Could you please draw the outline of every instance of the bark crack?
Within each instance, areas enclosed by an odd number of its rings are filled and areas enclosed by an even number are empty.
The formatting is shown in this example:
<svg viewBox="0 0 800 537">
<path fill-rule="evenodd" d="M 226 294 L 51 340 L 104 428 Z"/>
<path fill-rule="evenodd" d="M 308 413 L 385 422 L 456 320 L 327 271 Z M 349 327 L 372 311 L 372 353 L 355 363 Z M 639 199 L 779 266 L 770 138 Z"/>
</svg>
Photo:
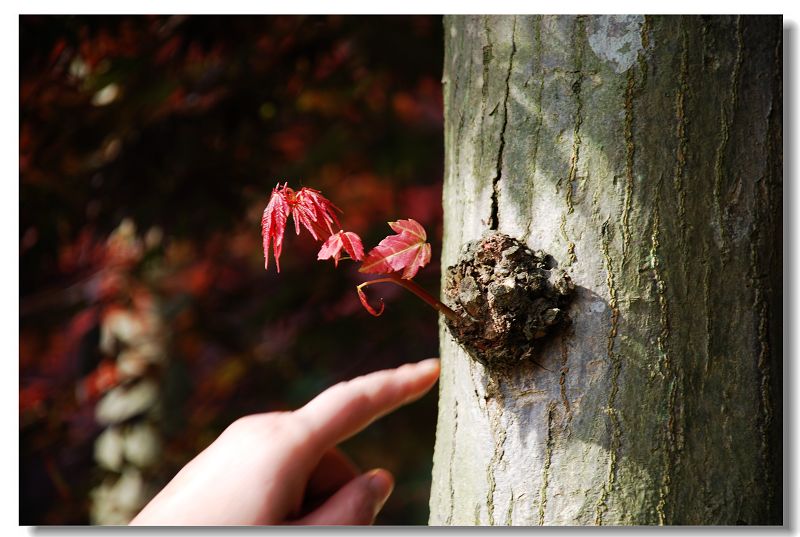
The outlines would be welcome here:
<svg viewBox="0 0 800 537">
<path fill-rule="evenodd" d="M 771 514 L 774 502 L 774 490 L 770 452 L 770 436 L 773 420 L 773 414 L 771 388 L 771 369 L 770 365 L 771 353 L 769 342 L 770 327 L 769 322 L 768 302 L 764 297 L 768 292 L 763 289 L 758 289 L 756 300 L 760 302 L 760 308 L 758 326 L 758 338 L 760 347 L 757 365 L 761 378 L 760 386 L 761 396 L 760 400 L 761 414 L 760 434 L 761 438 L 761 453 L 765 485 L 767 492 L 767 502 L 768 510 Z"/>
<path fill-rule="evenodd" d="M 567 222 L 566 213 L 562 213 L 560 221 L 560 225 L 559 229 L 565 242 L 567 243 L 567 259 L 566 266 L 571 266 L 577 259 L 575 253 L 575 244 L 570 239 L 566 229 Z"/>
<path fill-rule="evenodd" d="M 571 330 L 569 334 L 564 330 L 560 339 L 561 361 L 561 373 L 559 382 L 560 388 L 561 401 L 564 407 L 568 425 L 572 420 L 572 412 L 566 392 L 566 378 L 569 371 L 568 362 L 568 350 L 567 341 L 568 335 L 572 335 Z"/>
<path fill-rule="evenodd" d="M 547 504 L 547 491 L 549 483 L 549 476 L 554 442 L 553 437 L 553 424 L 554 420 L 553 416 L 555 409 L 555 404 L 552 400 L 548 405 L 547 424 L 547 434 L 545 450 L 545 459 L 542 471 L 542 483 L 540 493 L 540 499 L 538 513 L 538 523 L 540 526 L 544 525 L 545 512 Z"/>
<path fill-rule="evenodd" d="M 688 90 L 688 41 L 687 30 L 683 28 L 681 56 L 678 85 L 676 93 L 676 135 L 677 139 L 676 158 L 673 180 L 678 206 L 679 246 L 682 253 L 682 274 L 685 287 L 684 291 L 688 294 L 689 277 L 689 256 L 687 248 L 686 194 L 683 182 L 686 164 L 686 157 L 688 149 L 687 122 L 685 111 L 685 101 Z"/>
<path fill-rule="evenodd" d="M 634 69 L 629 69 L 627 77 L 627 85 L 625 95 L 624 108 L 625 112 L 624 125 L 624 137 L 626 150 L 625 167 L 625 186 L 622 219 L 622 267 L 625 267 L 630 246 L 630 224 L 629 220 L 632 203 L 632 198 L 634 182 L 634 177 L 633 173 L 635 145 L 633 139 L 633 97 L 635 82 L 635 76 Z"/>
<path fill-rule="evenodd" d="M 618 453 L 620 449 L 622 431 L 617 409 L 615 407 L 617 394 L 619 387 L 618 382 L 621 369 L 621 357 L 614 350 L 618 327 L 619 312 L 617 294 L 611 257 L 609 250 L 609 224 L 607 219 L 603 224 L 601 229 L 603 254 L 607 273 L 607 286 L 609 293 L 609 306 L 611 310 L 611 323 L 607 339 L 607 356 L 611 365 L 611 383 L 606 410 L 612 428 L 607 476 L 595 509 L 595 524 L 602 525 L 604 516 L 608 509 L 607 500 L 615 485 Z"/>
<path fill-rule="evenodd" d="M 708 246 L 704 244 L 702 259 L 704 268 L 703 279 L 703 292 L 705 327 L 705 356 L 704 373 L 701 377 L 701 383 L 708 377 L 713 363 L 712 354 L 712 334 L 713 330 L 712 323 L 712 318 L 710 308 L 711 301 L 710 292 L 711 283 L 710 278 L 711 269 L 708 254 Z"/>
<path fill-rule="evenodd" d="M 659 333 L 657 337 L 657 347 L 659 352 L 658 364 L 662 374 L 666 376 L 671 369 L 669 346 L 670 327 L 669 310 L 666 281 L 661 266 L 660 249 L 660 192 L 663 180 L 663 175 L 659 180 L 657 187 L 657 193 L 654 197 L 652 210 L 653 216 L 653 221 L 651 235 L 650 262 L 656 287 L 659 309 Z"/>
<path fill-rule="evenodd" d="M 643 88 L 647 81 L 648 75 L 646 50 L 649 48 L 649 36 L 652 29 L 652 21 L 650 16 L 645 15 L 644 18 L 640 33 L 640 38 L 642 45 L 642 50 L 637 55 L 637 61 L 639 65 L 641 73 L 641 78 L 639 87 Z"/>
<path fill-rule="evenodd" d="M 482 99 L 485 105 L 485 103 L 488 97 L 489 85 L 489 77 L 490 65 L 493 58 L 493 46 L 491 42 L 491 32 L 489 26 L 489 20 L 488 16 L 484 18 L 484 26 L 486 35 L 487 43 L 482 49 L 483 73 Z"/>
<path fill-rule="evenodd" d="M 502 461 L 505 453 L 505 443 L 507 436 L 507 432 L 501 421 L 501 417 L 503 405 L 503 401 L 502 394 L 497 379 L 490 377 L 488 381 L 486 394 L 488 399 L 495 399 L 490 403 L 487 399 L 487 414 L 491 435 L 494 440 L 493 453 L 486 470 L 488 487 L 486 500 L 489 525 L 495 526 L 495 513 L 494 496 L 497 484 L 495 474 Z M 492 406 L 498 405 L 498 411 L 492 412 Z"/>
<path fill-rule="evenodd" d="M 493 230 L 497 230 L 499 225 L 498 204 L 498 197 L 499 183 L 502 176 L 503 156 L 505 145 L 505 135 L 508 122 L 508 103 L 510 92 L 510 80 L 513 68 L 513 62 L 516 51 L 515 35 L 516 27 L 516 15 L 513 20 L 512 28 L 511 49 L 509 60 L 508 68 L 505 79 L 505 92 L 503 102 L 503 119 L 501 128 L 495 175 L 492 181 L 491 213 L 489 224 L 489 229 Z"/>
<path fill-rule="evenodd" d="M 477 139 L 480 143 L 479 160 L 479 173 L 483 174 L 483 169 L 486 141 L 486 137 L 484 133 L 484 126 L 486 118 L 487 103 L 489 88 L 489 81 L 490 63 L 493 58 L 491 38 L 491 32 L 489 24 L 489 16 L 484 16 L 483 19 L 484 28 L 487 44 L 482 47 L 482 55 L 483 69 L 481 83 L 481 105 L 479 131 L 479 135 Z"/>
<path fill-rule="evenodd" d="M 533 189 L 538 163 L 538 155 L 540 142 L 541 130 L 543 123 L 544 114 L 542 109 L 545 72 L 542 62 L 543 52 L 543 47 L 541 39 L 542 20 L 542 16 L 539 16 L 535 35 L 536 51 L 536 66 L 538 67 L 540 74 L 539 86 L 536 98 L 537 106 L 536 114 L 537 114 L 533 149 L 531 178 L 529 182 L 530 186 L 531 206 L 533 206 Z M 529 218 L 527 222 L 527 229 L 525 235 L 525 243 L 531 235 L 534 218 Z"/>
<path fill-rule="evenodd" d="M 743 60 L 743 34 L 741 20 L 741 16 L 737 16 L 736 28 L 737 48 L 730 82 L 731 86 L 728 111 L 725 101 L 720 103 L 721 113 L 721 133 L 720 142 L 717 148 L 715 162 L 715 171 L 713 187 L 713 194 L 719 231 L 721 260 L 724 267 L 729 254 L 728 240 L 724 222 L 724 217 L 722 197 L 722 190 L 724 159 L 730 137 L 730 131 L 738 101 L 738 87 L 740 80 L 741 67 Z"/>
<path fill-rule="evenodd" d="M 571 266 L 577 259 L 575 252 L 575 243 L 569 238 L 566 228 L 566 216 L 574 212 L 574 192 L 581 146 L 581 136 L 580 131 L 583 120 L 583 102 L 581 94 L 584 77 L 582 64 L 585 45 L 585 24 L 583 16 L 577 16 L 573 25 L 572 42 L 574 72 L 576 77 L 571 87 L 575 103 L 575 110 L 573 130 L 573 140 L 566 182 L 565 197 L 566 212 L 561 217 L 561 232 L 567 244 L 567 266 Z M 561 177 L 556 185 L 557 192 L 560 188 L 562 183 Z"/>
<path fill-rule="evenodd" d="M 512 526 L 513 522 L 513 512 L 515 501 L 515 495 L 513 490 L 511 490 L 509 503 L 508 508 L 506 513 L 505 526 Z"/>
<path fill-rule="evenodd" d="M 664 434 L 662 482 L 659 487 L 659 500 L 656 507 L 660 526 L 668 523 L 666 511 L 672 478 L 682 445 L 682 421 L 678 413 L 679 390 L 682 396 L 682 374 L 680 379 L 675 371 L 671 360 L 669 339 L 670 335 L 670 323 L 666 281 L 662 270 L 659 250 L 660 244 L 660 194 L 664 176 L 660 176 L 653 204 L 653 223 L 651 237 L 650 259 L 658 297 L 659 311 L 659 333 L 657 337 L 658 363 L 661 373 L 669 382 L 666 410 L 667 419 Z"/>
<path fill-rule="evenodd" d="M 656 508 L 660 525 L 676 523 L 667 517 L 667 503 L 672 491 L 671 487 L 672 479 L 675 473 L 675 469 L 679 462 L 683 447 L 684 424 L 682 413 L 678 410 L 678 404 L 683 396 L 683 373 L 674 375 L 669 385 L 668 400 L 668 417 L 665 429 L 665 444 L 662 478 L 659 490 L 659 500 Z"/>
<path fill-rule="evenodd" d="M 448 473 L 448 483 L 450 499 L 448 516 L 447 516 L 445 524 L 449 526 L 452 522 L 454 514 L 455 504 L 455 497 L 454 478 L 453 480 L 454 473 L 456 446 L 456 442 L 458 426 L 458 400 L 454 399 L 453 431 L 451 443 L 450 463 Z"/>
</svg>

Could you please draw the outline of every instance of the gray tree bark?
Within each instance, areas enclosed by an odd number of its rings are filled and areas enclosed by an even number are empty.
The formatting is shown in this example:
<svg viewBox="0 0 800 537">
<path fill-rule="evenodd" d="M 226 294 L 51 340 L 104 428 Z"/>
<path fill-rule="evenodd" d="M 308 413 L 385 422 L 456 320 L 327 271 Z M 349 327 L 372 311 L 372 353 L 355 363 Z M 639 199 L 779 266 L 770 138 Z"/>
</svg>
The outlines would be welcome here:
<svg viewBox="0 0 800 537">
<path fill-rule="evenodd" d="M 445 17 L 445 159 L 443 268 L 455 264 L 460 246 L 494 228 L 552 254 L 578 287 L 569 312 L 573 324 L 550 340 L 534 363 L 523 363 L 507 376 L 490 373 L 465 353 L 442 323 L 440 400 L 431 501 L 430 524 L 780 524 L 782 520 L 782 278 L 782 22 L 780 17 L 535 17 L 458 17 Z"/>
</svg>

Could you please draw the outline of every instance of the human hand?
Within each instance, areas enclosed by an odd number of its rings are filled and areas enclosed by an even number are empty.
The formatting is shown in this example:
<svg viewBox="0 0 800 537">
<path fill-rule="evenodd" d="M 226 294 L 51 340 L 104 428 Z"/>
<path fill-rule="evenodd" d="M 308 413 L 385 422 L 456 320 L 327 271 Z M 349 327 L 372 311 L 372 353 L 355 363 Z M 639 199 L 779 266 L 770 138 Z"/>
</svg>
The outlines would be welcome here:
<svg viewBox="0 0 800 537">
<path fill-rule="evenodd" d="M 371 524 L 393 489 L 393 476 L 386 470 L 378 469 L 359 475 L 358 470 L 335 446 L 368 426 L 371 422 L 403 405 L 418 399 L 432 387 L 439 375 L 438 359 L 429 360 L 373 373 L 333 386 L 296 411 L 263 413 L 243 417 L 232 424 L 207 448 L 185 466 L 132 521 L 131 525 L 262 525 L 273 524 L 340 525 Z"/>
</svg>

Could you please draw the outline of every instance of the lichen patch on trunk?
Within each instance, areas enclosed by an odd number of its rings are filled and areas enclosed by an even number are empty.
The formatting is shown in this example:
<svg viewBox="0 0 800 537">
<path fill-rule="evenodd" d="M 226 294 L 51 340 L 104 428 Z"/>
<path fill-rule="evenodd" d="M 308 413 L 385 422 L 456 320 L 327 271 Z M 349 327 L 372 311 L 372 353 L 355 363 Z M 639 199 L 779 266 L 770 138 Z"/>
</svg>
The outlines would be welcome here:
<svg viewBox="0 0 800 537">
<path fill-rule="evenodd" d="M 641 36 L 641 27 L 645 21 L 644 15 L 610 15 L 593 17 L 588 20 L 588 41 L 591 48 L 597 56 L 610 65 L 613 70 L 619 74 L 627 71 L 635 62 L 639 52 L 644 49 Z"/>
<path fill-rule="evenodd" d="M 569 321 L 566 310 L 574 290 L 574 284 L 564 271 L 554 268 L 554 258 L 542 251 L 533 251 L 520 241 L 502 233 L 492 232 L 478 240 L 467 243 L 460 253 L 458 263 L 448 268 L 444 294 L 449 306 L 462 317 L 458 322 L 445 321 L 453 336 L 475 360 L 492 369 L 505 369 L 527 359 L 535 359 L 537 350 L 551 333 Z"/>
</svg>

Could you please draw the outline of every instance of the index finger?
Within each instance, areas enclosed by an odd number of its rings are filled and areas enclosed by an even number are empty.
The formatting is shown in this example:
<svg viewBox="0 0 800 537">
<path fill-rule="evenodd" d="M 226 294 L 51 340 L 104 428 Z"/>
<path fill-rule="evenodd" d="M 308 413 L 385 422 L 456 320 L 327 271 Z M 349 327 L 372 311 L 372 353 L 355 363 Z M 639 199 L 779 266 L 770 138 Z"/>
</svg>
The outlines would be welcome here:
<svg viewBox="0 0 800 537">
<path fill-rule="evenodd" d="M 418 399 L 432 387 L 439 375 L 439 360 L 434 358 L 411 364 L 407 364 L 398 368 L 379 371 L 338 384 L 326 390 L 295 412 L 309 426 L 312 440 L 321 448 L 331 447 L 352 436 L 365 428 L 375 420 L 403 405 Z"/>
</svg>

